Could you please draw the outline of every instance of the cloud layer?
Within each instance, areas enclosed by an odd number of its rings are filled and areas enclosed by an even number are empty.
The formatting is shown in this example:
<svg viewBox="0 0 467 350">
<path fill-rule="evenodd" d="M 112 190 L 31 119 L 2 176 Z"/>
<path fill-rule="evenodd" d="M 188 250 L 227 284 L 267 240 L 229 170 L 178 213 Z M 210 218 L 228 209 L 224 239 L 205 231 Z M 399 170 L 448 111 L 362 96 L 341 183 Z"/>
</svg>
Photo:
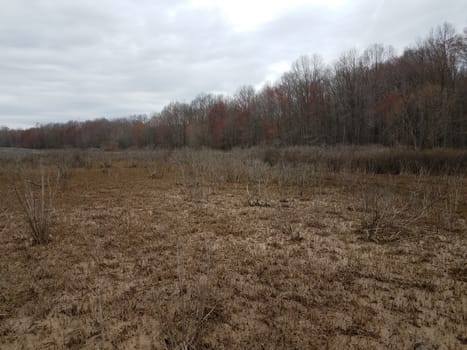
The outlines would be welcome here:
<svg viewBox="0 0 467 350">
<path fill-rule="evenodd" d="M 299 55 L 320 53 L 329 64 L 344 50 L 353 48 L 362 49 L 374 42 L 390 44 L 400 51 L 418 38 L 426 35 L 431 28 L 445 21 L 452 23 L 460 32 L 466 25 L 467 2 L 463 0 L 451 0 L 448 7 L 437 0 L 394 1 L 344 0 L 291 0 L 287 2 L 258 0 L 221 1 L 207 0 L 180 1 L 120 0 L 81 1 L 61 0 L 16 0 L 3 3 L 0 19 L 0 125 L 11 127 L 26 127 L 41 123 L 91 119 L 101 117 L 113 118 L 158 111 L 171 100 L 188 101 L 201 92 L 233 93 L 241 85 L 259 86 L 267 80 L 276 80 Z"/>
</svg>

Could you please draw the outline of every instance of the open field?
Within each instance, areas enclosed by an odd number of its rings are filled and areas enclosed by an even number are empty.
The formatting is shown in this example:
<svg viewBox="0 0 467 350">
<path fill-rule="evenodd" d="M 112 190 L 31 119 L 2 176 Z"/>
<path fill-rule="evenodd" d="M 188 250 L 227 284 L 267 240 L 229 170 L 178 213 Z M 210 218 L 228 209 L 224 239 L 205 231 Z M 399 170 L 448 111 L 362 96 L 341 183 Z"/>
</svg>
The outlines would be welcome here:
<svg viewBox="0 0 467 350">
<path fill-rule="evenodd" d="M 464 349 L 467 345 L 467 179 L 463 167 L 445 169 L 441 167 L 410 169 L 397 175 L 379 174 L 376 166 L 334 168 L 339 156 L 314 162 L 311 156 L 292 156 L 271 151 L 258 156 L 256 151 L 238 150 L 227 153 L 208 151 L 181 151 L 116 154 L 100 152 L 33 154 L 18 149 L 13 156 L 2 150 L 0 169 L 0 349 L 390 349 Z M 41 172 L 60 176 L 51 214 L 50 243 L 43 245 L 32 245 L 29 227 L 16 197 L 21 195 L 21 177 L 37 184 Z"/>
</svg>

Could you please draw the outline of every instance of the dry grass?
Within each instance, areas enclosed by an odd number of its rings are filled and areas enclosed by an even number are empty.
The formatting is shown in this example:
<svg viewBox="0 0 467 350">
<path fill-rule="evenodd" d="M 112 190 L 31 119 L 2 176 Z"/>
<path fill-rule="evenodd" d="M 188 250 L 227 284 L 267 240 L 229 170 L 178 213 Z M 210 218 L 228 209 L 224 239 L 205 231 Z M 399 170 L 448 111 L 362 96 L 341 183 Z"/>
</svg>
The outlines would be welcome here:
<svg viewBox="0 0 467 350">
<path fill-rule="evenodd" d="M 56 201 L 57 214 L 54 229 L 60 234 L 47 245 L 30 245 L 28 223 L 18 219 L 23 212 L 18 202 L 4 203 L 0 217 L 0 348 L 5 349 L 285 349 L 348 349 L 413 348 L 417 343 L 440 349 L 462 349 L 466 344 L 467 234 L 467 181 L 465 177 L 402 174 L 395 176 L 343 172 L 334 173 L 305 164 L 277 164 L 273 166 L 258 162 L 257 149 L 231 152 L 183 151 L 128 156 L 137 160 L 136 168 L 125 158 L 112 154 L 112 166 L 103 174 L 97 157 L 91 166 L 76 167 Z M 14 169 L 5 163 L 0 170 L 0 194 L 13 193 L 8 181 Z M 250 205 L 249 198 L 267 201 L 268 205 Z M 33 173 L 40 178 L 38 167 Z"/>
</svg>

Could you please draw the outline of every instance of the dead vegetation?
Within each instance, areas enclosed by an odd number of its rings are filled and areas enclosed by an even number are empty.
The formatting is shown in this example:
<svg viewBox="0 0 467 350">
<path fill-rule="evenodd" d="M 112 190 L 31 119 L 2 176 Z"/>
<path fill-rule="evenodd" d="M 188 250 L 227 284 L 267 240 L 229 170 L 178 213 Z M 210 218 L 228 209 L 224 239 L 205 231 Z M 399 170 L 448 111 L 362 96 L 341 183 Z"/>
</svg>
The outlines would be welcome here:
<svg viewBox="0 0 467 350">
<path fill-rule="evenodd" d="M 41 170 L 38 161 L 26 162 L 29 170 L 15 181 L 21 200 L 31 199 L 40 210 L 42 193 L 45 214 L 56 212 L 53 229 L 58 235 L 46 245 L 31 245 L 26 237 L 32 228 L 22 219 L 25 210 L 18 201 L 0 201 L 0 348 L 113 349 L 202 349 L 211 348 L 272 349 L 413 348 L 417 343 L 440 349 L 461 349 L 467 333 L 465 326 L 466 305 L 467 185 L 464 173 L 431 175 L 421 168 L 416 174 L 384 175 L 341 168 L 333 172 L 317 163 L 274 160 L 269 164 L 261 160 L 262 150 L 254 149 L 226 152 L 181 150 L 121 154 L 113 153 L 77 153 L 67 165 L 71 175 L 49 203 L 49 189 L 53 189 L 55 172 Z M 15 164 L 7 162 L 1 165 L 0 194 L 15 193 L 11 178 L 15 172 Z M 43 162 L 52 170 L 54 155 L 43 155 Z"/>
<path fill-rule="evenodd" d="M 33 244 L 45 244 L 49 242 L 50 238 L 50 228 L 52 221 L 52 217 L 54 213 L 54 200 L 59 187 L 60 177 L 63 173 L 63 169 L 59 168 L 59 172 L 54 176 L 41 167 L 39 170 L 39 179 L 36 181 L 34 173 L 23 168 L 19 168 L 16 174 L 16 179 L 12 180 L 17 200 L 21 207 L 24 216 L 29 226 L 31 238 Z"/>
<path fill-rule="evenodd" d="M 211 255 L 209 243 L 205 242 L 203 256 L 204 261 L 198 262 L 202 269 L 202 273 L 194 276 L 187 276 L 186 259 L 184 249 L 180 243 L 177 249 L 177 278 L 175 291 L 169 297 L 162 295 L 158 295 L 156 299 L 156 312 L 161 321 L 161 330 L 165 346 L 169 349 L 198 349 L 201 345 L 201 339 L 206 329 L 211 317 L 216 316 L 216 309 L 220 308 L 214 304 L 213 295 Z"/>
</svg>

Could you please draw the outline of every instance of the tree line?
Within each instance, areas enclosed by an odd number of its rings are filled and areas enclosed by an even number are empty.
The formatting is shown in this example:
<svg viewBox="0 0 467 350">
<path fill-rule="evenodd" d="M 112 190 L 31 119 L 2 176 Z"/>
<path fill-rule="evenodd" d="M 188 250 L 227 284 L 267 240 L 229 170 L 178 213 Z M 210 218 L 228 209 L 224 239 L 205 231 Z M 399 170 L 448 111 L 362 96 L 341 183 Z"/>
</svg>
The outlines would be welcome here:
<svg viewBox="0 0 467 350">
<path fill-rule="evenodd" d="M 467 147 L 467 28 L 460 34 L 447 22 L 430 31 L 429 35 L 404 51 L 401 55 L 396 55 L 392 47 L 379 44 L 372 45 L 362 52 L 351 50 L 343 53 L 333 65 L 326 65 L 319 55 L 299 57 L 279 80 L 257 91 L 251 86 L 243 86 L 232 96 L 201 94 L 189 103 L 173 102 L 154 115 L 112 120 L 103 119 L 81 122 L 54 123 L 23 130 L 0 129 L 0 147 L 50 148 L 76 147 L 81 148 L 99 147 L 106 149 L 123 149 L 131 147 L 208 147 L 225 149 L 263 144 L 285 145 L 334 144 L 381 144 L 391 146 L 405 145 L 419 149 L 438 147 Z"/>
</svg>

